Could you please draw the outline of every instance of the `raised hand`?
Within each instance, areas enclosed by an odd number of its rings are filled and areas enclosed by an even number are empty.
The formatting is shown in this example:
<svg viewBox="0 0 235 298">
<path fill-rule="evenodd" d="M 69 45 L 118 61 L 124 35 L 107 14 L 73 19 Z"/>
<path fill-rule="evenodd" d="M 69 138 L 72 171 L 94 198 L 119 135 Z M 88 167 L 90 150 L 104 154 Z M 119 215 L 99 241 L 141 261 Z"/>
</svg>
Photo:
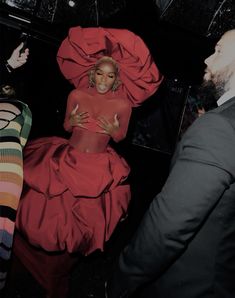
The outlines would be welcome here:
<svg viewBox="0 0 235 298">
<path fill-rule="evenodd" d="M 15 48 L 11 55 L 11 56 L 7 61 L 7 62 L 10 66 L 10 67 L 14 69 L 19 67 L 26 63 L 28 58 L 29 53 L 29 49 L 27 48 L 23 51 L 25 52 L 20 53 L 20 51 L 23 47 L 24 43 L 23 42 L 16 48 Z"/>
</svg>

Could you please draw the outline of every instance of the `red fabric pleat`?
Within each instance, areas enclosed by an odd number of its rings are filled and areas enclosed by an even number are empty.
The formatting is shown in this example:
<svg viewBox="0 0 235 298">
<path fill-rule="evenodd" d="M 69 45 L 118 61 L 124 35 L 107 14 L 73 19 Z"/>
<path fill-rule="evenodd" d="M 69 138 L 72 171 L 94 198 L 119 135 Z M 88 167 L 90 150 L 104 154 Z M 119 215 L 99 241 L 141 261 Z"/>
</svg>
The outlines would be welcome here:
<svg viewBox="0 0 235 298">
<path fill-rule="evenodd" d="M 62 73 L 76 88 L 88 88 L 88 71 L 94 66 L 98 59 L 105 55 L 110 56 L 118 63 L 120 70 L 120 78 L 122 83 L 116 92 L 120 97 L 128 99 L 133 106 L 138 106 L 155 92 L 158 88 L 163 79 L 147 47 L 142 39 L 132 32 L 125 29 L 117 29 L 97 27 L 93 28 L 83 28 L 79 26 L 70 29 L 68 36 L 62 43 L 57 54 L 57 60 Z"/>
<path fill-rule="evenodd" d="M 62 138 L 51 137 L 38 139 L 29 143 L 25 150 L 24 177 L 26 186 L 19 205 L 16 223 L 17 228 L 26 236 L 30 243 L 49 251 L 58 251 L 65 250 L 69 252 L 79 251 L 86 255 L 97 249 L 103 250 L 105 243 L 110 237 L 120 219 L 126 216 L 127 209 L 130 199 L 130 186 L 125 182 L 130 170 L 126 162 L 109 146 L 106 153 L 81 153 L 69 145 L 68 141 Z"/>
</svg>

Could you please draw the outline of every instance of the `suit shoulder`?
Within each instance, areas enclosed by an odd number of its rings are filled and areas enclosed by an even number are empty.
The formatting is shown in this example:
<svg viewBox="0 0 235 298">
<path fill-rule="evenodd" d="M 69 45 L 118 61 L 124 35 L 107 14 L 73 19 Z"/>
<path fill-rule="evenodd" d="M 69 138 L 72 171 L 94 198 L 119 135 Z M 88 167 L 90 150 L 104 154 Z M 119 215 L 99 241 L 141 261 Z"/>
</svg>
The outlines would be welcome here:
<svg viewBox="0 0 235 298">
<path fill-rule="evenodd" d="M 222 108 L 218 109 L 218 114 L 219 114 L 226 119 L 235 127 L 235 98 L 234 98 L 230 101 L 229 101 L 227 105 L 226 105 L 220 107 Z"/>
<path fill-rule="evenodd" d="M 210 111 L 197 118 L 193 124 L 190 126 L 195 127 L 193 126 L 202 127 L 212 127 L 223 126 L 223 123 L 227 122 L 226 118 L 224 117 L 222 113 L 218 113 L 215 111 Z"/>
<path fill-rule="evenodd" d="M 208 112 L 197 119 L 194 122 L 188 129 L 185 133 L 183 137 L 196 140 L 205 141 L 205 143 L 213 143 L 211 140 L 215 139 L 219 137 L 222 141 L 224 138 L 224 134 L 233 136 L 234 134 L 234 127 L 226 116 L 225 118 L 224 115 L 220 113 L 217 113 L 217 111 L 210 111 L 212 112 Z"/>
</svg>

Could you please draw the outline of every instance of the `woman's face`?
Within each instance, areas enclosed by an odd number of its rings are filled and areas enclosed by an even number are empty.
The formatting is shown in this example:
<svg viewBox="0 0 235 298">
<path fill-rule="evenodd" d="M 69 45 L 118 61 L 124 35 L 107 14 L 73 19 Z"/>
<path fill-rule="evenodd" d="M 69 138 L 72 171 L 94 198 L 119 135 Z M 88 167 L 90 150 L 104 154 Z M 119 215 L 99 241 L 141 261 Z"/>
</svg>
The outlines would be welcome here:
<svg viewBox="0 0 235 298">
<path fill-rule="evenodd" d="M 98 93 L 104 94 L 110 90 L 111 90 L 112 87 L 116 79 L 116 71 L 115 67 L 112 63 L 108 62 L 101 62 L 97 67 L 94 74 L 95 87 L 96 87 Z"/>
</svg>

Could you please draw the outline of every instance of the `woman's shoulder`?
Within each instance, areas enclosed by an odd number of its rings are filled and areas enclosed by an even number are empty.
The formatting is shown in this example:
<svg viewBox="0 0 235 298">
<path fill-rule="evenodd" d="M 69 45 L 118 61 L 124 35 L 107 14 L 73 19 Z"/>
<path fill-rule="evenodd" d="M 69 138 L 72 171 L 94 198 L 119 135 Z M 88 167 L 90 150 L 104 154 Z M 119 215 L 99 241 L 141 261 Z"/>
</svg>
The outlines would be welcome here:
<svg viewBox="0 0 235 298">
<path fill-rule="evenodd" d="M 119 107 L 125 109 L 131 109 L 132 107 L 131 103 L 127 100 L 121 97 L 118 97 L 114 98 L 114 100 Z"/>
<path fill-rule="evenodd" d="M 89 96 L 88 92 L 84 91 L 86 90 L 78 89 L 73 89 L 69 94 L 69 96 L 74 97 Z"/>
<path fill-rule="evenodd" d="M 72 99 L 82 100 L 85 96 L 85 98 L 89 96 L 89 94 L 83 90 L 77 89 L 72 90 L 69 94 L 69 98 Z"/>
</svg>

